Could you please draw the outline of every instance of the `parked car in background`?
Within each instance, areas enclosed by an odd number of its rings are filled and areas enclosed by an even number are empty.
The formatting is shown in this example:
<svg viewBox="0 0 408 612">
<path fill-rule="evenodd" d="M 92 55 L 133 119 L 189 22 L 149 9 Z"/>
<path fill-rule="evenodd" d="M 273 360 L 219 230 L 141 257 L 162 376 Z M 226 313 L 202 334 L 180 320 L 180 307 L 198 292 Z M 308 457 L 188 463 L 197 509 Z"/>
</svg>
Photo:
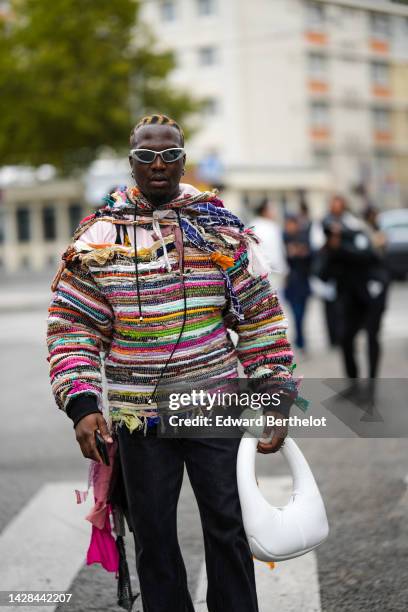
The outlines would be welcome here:
<svg viewBox="0 0 408 612">
<path fill-rule="evenodd" d="M 387 237 L 386 256 L 386 260 L 393 279 L 403 279 L 407 278 L 408 272 L 408 209 L 396 209 L 394 210 L 388 210 L 383 212 L 378 215 L 378 221 L 380 228 Z"/>
</svg>

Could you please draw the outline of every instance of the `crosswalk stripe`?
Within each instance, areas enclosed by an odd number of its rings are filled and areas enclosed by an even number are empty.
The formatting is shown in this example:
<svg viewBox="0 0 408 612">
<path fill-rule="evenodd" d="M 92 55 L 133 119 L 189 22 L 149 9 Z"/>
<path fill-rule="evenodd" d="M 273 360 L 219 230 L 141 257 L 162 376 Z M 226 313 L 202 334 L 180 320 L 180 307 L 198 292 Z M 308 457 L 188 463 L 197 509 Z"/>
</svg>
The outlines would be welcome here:
<svg viewBox="0 0 408 612">
<path fill-rule="evenodd" d="M 296 612 L 300 610 L 304 612 L 320 612 L 321 607 L 316 554 L 313 551 L 305 555 L 288 561 L 277 563 L 272 571 L 266 563 L 255 560 L 255 573 L 259 606 L 260 612 Z M 276 505 L 283 505 L 287 502 L 290 495 L 292 482 L 290 477 L 259 477 L 258 482 L 263 494 L 267 500 Z M 195 606 L 196 612 L 207 612 L 207 607 L 205 602 L 207 582 L 204 562 L 202 565 L 195 595 Z"/>
<path fill-rule="evenodd" d="M 83 484 L 78 486 L 78 482 L 46 483 L 0 534 L 0 591 L 50 591 L 69 592 L 70 585 L 85 561 L 84 557 L 90 534 L 90 524 L 83 519 L 89 510 L 89 503 L 76 505 L 74 492 L 76 488 L 85 489 Z M 37 612 L 51 612 L 57 605 L 53 605 L 29 607 Z M 15 610 L 14 606 L 6 609 Z"/>
<path fill-rule="evenodd" d="M 265 563 L 255 561 L 255 571 L 260 612 L 296 612 L 300 610 L 304 612 L 321 612 L 319 585 L 317 575 L 317 563 L 315 554 L 313 551 L 303 556 L 276 564 L 275 568 L 271 571 Z"/>
</svg>

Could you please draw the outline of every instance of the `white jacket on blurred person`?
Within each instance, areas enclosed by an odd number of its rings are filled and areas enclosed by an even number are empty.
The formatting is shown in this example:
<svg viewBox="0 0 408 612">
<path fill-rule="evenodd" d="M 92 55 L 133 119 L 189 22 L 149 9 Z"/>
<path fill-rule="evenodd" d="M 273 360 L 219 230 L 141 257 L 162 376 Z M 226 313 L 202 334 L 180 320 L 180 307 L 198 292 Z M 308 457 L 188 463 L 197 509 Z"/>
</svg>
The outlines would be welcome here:
<svg viewBox="0 0 408 612">
<path fill-rule="evenodd" d="M 270 270 L 269 279 L 273 287 L 281 288 L 283 280 L 288 270 L 285 254 L 285 250 L 283 241 L 281 228 L 277 222 L 263 216 L 256 216 L 249 225 L 253 228 L 255 233 L 261 241 L 259 245 L 261 252 L 266 264 Z"/>
</svg>

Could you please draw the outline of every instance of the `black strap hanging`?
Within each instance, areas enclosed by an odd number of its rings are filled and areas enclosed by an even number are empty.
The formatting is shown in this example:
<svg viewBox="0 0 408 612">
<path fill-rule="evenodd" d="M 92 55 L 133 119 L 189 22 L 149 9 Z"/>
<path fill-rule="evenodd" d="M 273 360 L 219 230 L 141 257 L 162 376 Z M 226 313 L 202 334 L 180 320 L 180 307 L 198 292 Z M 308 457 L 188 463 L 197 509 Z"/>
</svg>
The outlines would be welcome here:
<svg viewBox="0 0 408 612">
<path fill-rule="evenodd" d="M 133 596 L 130 578 L 128 565 L 126 557 L 125 545 L 123 537 L 119 535 L 116 539 L 116 544 L 119 555 L 119 565 L 117 591 L 117 602 L 120 607 L 130 612 L 132 610 L 133 604 L 139 595 L 139 593 Z"/>
</svg>

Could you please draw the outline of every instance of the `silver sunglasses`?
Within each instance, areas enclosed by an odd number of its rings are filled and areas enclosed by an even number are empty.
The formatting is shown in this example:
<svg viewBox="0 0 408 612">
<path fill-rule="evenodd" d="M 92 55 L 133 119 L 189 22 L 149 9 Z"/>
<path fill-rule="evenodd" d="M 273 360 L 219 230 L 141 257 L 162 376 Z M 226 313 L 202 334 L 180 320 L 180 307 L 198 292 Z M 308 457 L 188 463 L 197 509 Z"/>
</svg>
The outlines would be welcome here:
<svg viewBox="0 0 408 612">
<path fill-rule="evenodd" d="M 153 163 L 159 154 L 164 163 L 171 163 L 176 161 L 180 159 L 184 156 L 185 152 L 184 148 L 179 147 L 173 148 L 166 149 L 162 151 L 155 151 L 147 149 L 130 149 L 130 156 L 135 160 L 139 162 L 148 164 Z"/>
</svg>

